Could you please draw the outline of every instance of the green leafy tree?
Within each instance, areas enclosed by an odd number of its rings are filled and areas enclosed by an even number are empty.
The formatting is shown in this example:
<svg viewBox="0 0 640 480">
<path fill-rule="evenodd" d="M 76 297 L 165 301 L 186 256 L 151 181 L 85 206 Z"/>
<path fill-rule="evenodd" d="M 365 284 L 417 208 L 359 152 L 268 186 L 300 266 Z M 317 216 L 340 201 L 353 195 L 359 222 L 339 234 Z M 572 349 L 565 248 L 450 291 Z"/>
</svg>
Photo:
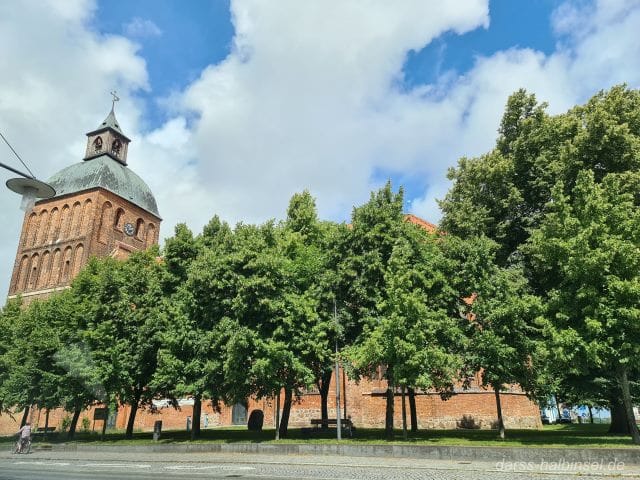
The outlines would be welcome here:
<svg viewBox="0 0 640 480">
<path fill-rule="evenodd" d="M 402 393 L 403 431 L 406 439 L 407 431 L 405 393 L 408 387 L 439 391 L 444 394 L 452 392 L 455 380 L 463 369 L 461 354 L 465 341 L 460 319 L 452 313 L 456 312 L 457 295 L 449 280 L 450 263 L 440 247 L 438 235 L 427 233 L 419 227 L 402 222 L 386 269 L 381 300 L 377 308 L 377 316 L 366 317 L 363 332 L 358 342 L 347 351 L 359 374 L 373 376 L 380 365 L 384 366 L 384 377 L 387 381 L 386 433 L 389 439 L 393 437 L 394 400 L 396 387 L 400 387 Z"/>
<path fill-rule="evenodd" d="M 466 238 L 484 235 L 498 243 L 496 259 L 499 266 L 506 266 L 523 262 L 527 278 L 536 294 L 546 298 L 549 276 L 554 277 L 555 271 L 537 269 L 522 248 L 533 230 L 540 225 L 552 203 L 552 190 L 560 182 L 563 194 L 570 196 L 582 170 L 592 170 L 595 183 L 601 183 L 609 173 L 637 172 L 640 165 L 640 91 L 629 89 L 622 85 L 598 93 L 586 103 L 559 115 L 549 115 L 546 111 L 546 104 L 537 102 L 534 96 L 521 89 L 509 98 L 500 127 L 496 147 L 491 151 L 476 158 L 462 158 L 457 167 L 448 173 L 454 184 L 440 204 L 444 214 L 441 224 L 444 231 Z M 564 371 L 557 371 L 558 389 L 562 387 Z M 587 390 L 591 376 L 584 376 L 584 382 Z M 611 408 L 613 412 L 619 412 L 613 401 Z M 576 375 L 570 374 L 575 387 Z M 604 376 L 604 372 L 592 373 L 597 376 Z M 556 396 L 563 397 L 562 392 L 556 392 Z"/>
<path fill-rule="evenodd" d="M 554 190 L 548 213 L 537 230 L 533 231 L 527 250 L 533 265 L 539 271 L 545 273 L 548 309 L 555 326 L 554 346 L 557 360 L 572 374 L 592 373 L 596 370 L 607 370 L 614 373 L 634 443 L 640 444 L 640 436 L 633 413 L 629 375 L 638 369 L 640 337 L 640 232 L 640 212 L 637 195 L 640 184 L 640 176 L 637 172 L 606 175 L 599 184 L 592 169 L 578 173 L 577 181 L 570 195 L 564 194 L 564 186 L 559 183 Z"/>
<path fill-rule="evenodd" d="M 308 304 L 314 307 L 316 311 L 309 324 L 305 340 L 306 347 L 301 352 L 302 360 L 312 371 L 315 378 L 314 382 L 320 394 L 321 412 L 321 420 L 328 420 L 328 396 L 333 367 L 333 344 L 338 332 L 333 313 L 334 292 L 337 280 L 337 271 L 342 252 L 337 249 L 341 227 L 331 222 L 322 222 L 318 221 L 315 200 L 307 190 L 293 196 L 290 201 L 284 226 L 286 237 L 285 255 L 292 261 L 291 277 L 295 283 L 297 294 L 307 295 L 309 300 Z M 324 422 L 323 429 L 328 425 Z"/>
<path fill-rule="evenodd" d="M 190 230 L 183 224 L 176 225 L 175 236 L 165 241 L 164 258 L 168 279 L 165 285 L 165 295 L 168 299 L 166 311 L 167 327 L 160 335 L 162 345 L 158 352 L 158 363 L 152 383 L 153 389 L 164 392 L 174 399 L 190 395 L 194 397 L 191 438 L 196 440 L 200 435 L 202 402 L 210 398 L 216 407 L 221 397 L 220 386 L 223 382 L 222 375 L 223 370 L 221 353 L 220 334 L 218 323 L 221 319 L 215 314 L 218 310 L 205 310 L 192 308 L 200 299 L 194 295 L 189 277 L 199 275 L 202 264 L 197 262 L 198 256 L 206 255 L 214 259 L 224 253 L 221 245 L 216 244 L 217 234 L 208 235 L 206 243 L 194 237 Z"/>
<path fill-rule="evenodd" d="M 157 352 L 161 345 L 161 333 L 165 328 L 166 318 L 162 284 L 164 276 L 162 263 L 157 260 L 157 251 L 134 252 L 124 263 L 109 259 L 92 259 L 77 279 L 77 293 L 82 296 L 83 313 L 87 319 L 86 337 L 107 393 L 121 403 L 131 406 L 126 431 L 128 439 L 132 436 L 136 414 L 139 408 L 150 404 L 155 394 L 151 384 L 157 363 Z"/>
<path fill-rule="evenodd" d="M 500 438 L 505 438 L 505 426 L 502 410 L 500 392 L 510 386 L 517 385 L 531 397 L 549 392 L 542 387 L 548 386 L 546 354 L 543 332 L 547 325 L 543 313 L 544 309 L 541 300 L 530 293 L 528 285 L 521 271 L 517 267 L 503 268 L 495 267 L 490 275 L 490 280 L 469 305 L 469 338 L 467 358 L 472 369 L 479 372 L 482 385 L 491 388 L 495 394 L 499 434 Z"/>
</svg>

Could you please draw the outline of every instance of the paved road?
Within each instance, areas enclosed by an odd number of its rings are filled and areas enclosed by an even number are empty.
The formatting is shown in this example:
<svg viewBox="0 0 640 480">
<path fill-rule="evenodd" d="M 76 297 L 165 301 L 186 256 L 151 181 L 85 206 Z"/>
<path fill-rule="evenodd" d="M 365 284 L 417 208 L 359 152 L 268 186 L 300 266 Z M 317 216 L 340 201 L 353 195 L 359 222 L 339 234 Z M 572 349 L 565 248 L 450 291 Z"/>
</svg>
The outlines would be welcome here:
<svg viewBox="0 0 640 480">
<path fill-rule="evenodd" d="M 0 454 L 0 480 L 25 480 L 29 479 L 62 480 L 93 479 L 97 480 L 116 479 L 147 480 L 169 479 L 173 480 L 235 478 L 247 480 L 295 479 L 308 480 L 393 480 L 397 479 L 462 480 L 514 480 L 537 479 L 559 480 L 569 478 L 574 480 L 587 479 L 631 478 L 640 479 L 640 468 L 627 468 L 608 471 L 607 466 L 587 468 L 581 467 L 579 472 L 569 466 L 537 465 L 511 465 L 507 463 L 434 461 L 415 459 L 311 456 L 300 455 L 282 456 L 235 454 L 188 453 L 184 454 L 142 453 L 56 452 L 38 452 L 28 455 L 13 455 L 6 452 Z"/>
</svg>

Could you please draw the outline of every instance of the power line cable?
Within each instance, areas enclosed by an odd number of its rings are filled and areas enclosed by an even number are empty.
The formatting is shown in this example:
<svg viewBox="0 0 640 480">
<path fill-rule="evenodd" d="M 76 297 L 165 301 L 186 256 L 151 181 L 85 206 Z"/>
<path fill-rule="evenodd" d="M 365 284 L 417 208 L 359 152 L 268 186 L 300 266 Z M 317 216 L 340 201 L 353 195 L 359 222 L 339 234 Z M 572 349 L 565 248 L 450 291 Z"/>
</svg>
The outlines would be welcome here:
<svg viewBox="0 0 640 480">
<path fill-rule="evenodd" d="M 14 154 L 31 175 L 33 179 L 35 176 L 31 170 L 29 168 L 16 151 L 1 132 L 0 131 L 0 136 L 9 147 Z"/>
</svg>

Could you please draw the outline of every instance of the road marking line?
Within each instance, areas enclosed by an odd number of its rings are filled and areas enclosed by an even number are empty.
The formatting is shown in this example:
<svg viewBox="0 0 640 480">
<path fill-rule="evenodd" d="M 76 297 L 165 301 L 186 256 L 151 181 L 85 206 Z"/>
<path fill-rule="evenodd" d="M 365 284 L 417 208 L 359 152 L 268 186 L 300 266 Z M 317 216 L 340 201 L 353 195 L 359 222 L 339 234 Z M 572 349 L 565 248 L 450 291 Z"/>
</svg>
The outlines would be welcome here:
<svg viewBox="0 0 640 480">
<path fill-rule="evenodd" d="M 173 465 L 171 466 L 165 466 L 164 469 L 171 470 L 202 470 L 211 469 L 234 470 L 255 470 L 255 468 L 253 467 L 240 466 L 236 467 L 223 465 L 201 466 L 191 465 Z"/>
<path fill-rule="evenodd" d="M 137 468 L 142 469 L 147 468 L 151 468 L 151 465 L 143 464 L 125 464 L 103 463 L 88 463 L 86 464 L 79 464 L 78 467 L 106 467 L 129 468 Z"/>
<path fill-rule="evenodd" d="M 69 463 L 55 462 L 33 461 L 18 461 L 13 464 L 20 465 L 26 464 L 31 465 L 42 465 L 61 466 L 68 466 L 71 464 Z"/>
</svg>

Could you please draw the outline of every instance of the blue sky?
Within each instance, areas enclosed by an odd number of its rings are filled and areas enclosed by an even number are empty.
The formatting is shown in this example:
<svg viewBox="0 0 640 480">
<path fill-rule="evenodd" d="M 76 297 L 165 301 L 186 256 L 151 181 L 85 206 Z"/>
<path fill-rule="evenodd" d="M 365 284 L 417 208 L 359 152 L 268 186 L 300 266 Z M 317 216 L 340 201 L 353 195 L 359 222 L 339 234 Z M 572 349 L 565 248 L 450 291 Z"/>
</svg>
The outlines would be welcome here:
<svg viewBox="0 0 640 480">
<path fill-rule="evenodd" d="M 147 62 L 151 91 L 139 93 L 146 101 L 148 128 L 156 128 L 167 119 L 167 112 L 158 106 L 154 100 L 185 88 L 196 79 L 207 65 L 221 62 L 231 51 L 234 29 L 227 0 L 192 0 L 187 3 L 180 0 L 165 0 L 160 2 L 152 0 L 107 0 L 99 2 L 95 22 L 95 29 L 104 34 L 128 35 L 127 26 L 135 19 L 153 22 L 159 31 L 130 35 L 141 45 L 141 53 Z M 527 47 L 546 53 L 552 52 L 555 42 L 550 20 L 554 8 L 559 2 L 552 0 L 491 0 L 489 4 L 491 17 L 489 29 L 480 27 L 462 35 L 447 31 L 424 48 L 408 52 L 403 70 L 404 76 L 402 87 L 410 89 L 418 85 L 434 82 L 446 70 L 462 75 L 472 67 L 477 56 L 489 56 L 498 51 L 516 47 Z"/>
<path fill-rule="evenodd" d="M 366 202 L 370 192 L 391 179 L 395 187 L 405 186 L 406 210 L 435 223 L 441 218 L 437 203 L 450 186 L 445 173 L 463 156 L 477 156 L 493 148 L 502 111 L 509 95 L 523 87 L 547 103 L 549 113 L 558 113 L 587 100 L 597 92 L 623 82 L 634 88 L 640 87 L 640 0 L 396 0 L 209 0 L 22 0 L 0 4 L 0 129 L 43 180 L 84 157 L 85 134 L 103 121 L 111 105 L 109 92 L 116 89 L 121 97 L 115 110 L 121 127 L 130 139 L 129 167 L 143 178 L 155 194 L 162 217 L 161 240 L 171 234 L 177 222 L 185 222 L 197 233 L 215 213 L 231 223 L 283 218 L 290 195 L 307 188 L 316 199 L 321 218 L 348 221 L 353 206 Z M 0 222 L 7 230 L 0 240 L 0 291 L 7 289 L 22 221 L 18 199 L 8 191 L 0 191 Z"/>
</svg>

